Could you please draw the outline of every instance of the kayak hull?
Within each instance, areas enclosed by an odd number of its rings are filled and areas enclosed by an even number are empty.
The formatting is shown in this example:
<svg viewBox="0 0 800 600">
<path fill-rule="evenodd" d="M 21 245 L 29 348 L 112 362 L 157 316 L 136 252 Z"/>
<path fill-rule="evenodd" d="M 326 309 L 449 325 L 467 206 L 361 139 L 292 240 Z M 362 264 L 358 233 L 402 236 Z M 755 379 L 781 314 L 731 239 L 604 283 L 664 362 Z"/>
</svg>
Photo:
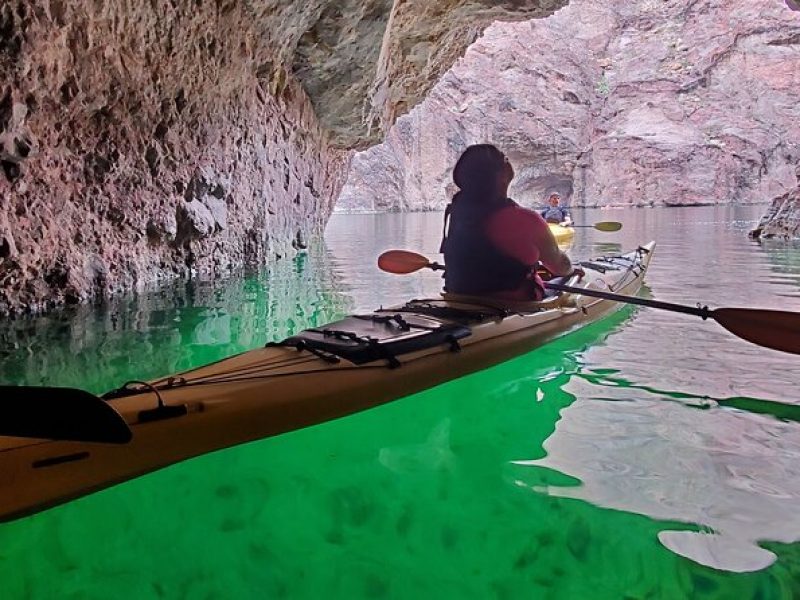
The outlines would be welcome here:
<svg viewBox="0 0 800 600">
<path fill-rule="evenodd" d="M 424 305 L 454 311 L 483 311 L 494 314 L 463 326 L 470 332 L 464 337 L 399 355 L 356 364 L 343 358 L 334 363 L 330 354 L 277 345 L 253 350 L 153 383 L 164 405 L 184 407 L 180 415 L 153 420 L 142 417 L 159 402 L 154 391 L 140 387 L 124 395 L 110 394 L 109 402 L 127 422 L 133 433 L 131 442 L 123 445 L 0 437 L 0 522 L 21 517 L 195 456 L 317 424 L 386 403 L 513 358 L 598 319 L 620 307 L 618 303 L 566 293 L 540 302 L 500 308 L 484 301 L 465 298 L 433 299 Z M 635 295 L 641 285 L 655 244 L 651 243 L 625 256 L 584 263 L 587 276 L 582 282 L 569 281 L 574 285 Z M 383 314 L 405 314 L 407 319 L 420 318 L 413 303 L 379 312 Z M 427 321 L 453 326 L 456 319 L 426 317 Z"/>
</svg>

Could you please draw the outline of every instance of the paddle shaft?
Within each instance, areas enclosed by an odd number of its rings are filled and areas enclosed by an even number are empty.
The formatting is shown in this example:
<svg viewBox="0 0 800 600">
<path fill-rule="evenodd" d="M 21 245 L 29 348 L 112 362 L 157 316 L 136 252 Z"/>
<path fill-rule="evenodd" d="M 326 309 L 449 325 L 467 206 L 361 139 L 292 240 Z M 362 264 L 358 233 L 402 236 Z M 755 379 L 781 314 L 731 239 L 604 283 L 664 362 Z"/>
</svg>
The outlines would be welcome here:
<svg viewBox="0 0 800 600">
<path fill-rule="evenodd" d="M 716 319 L 714 312 L 705 307 L 684 305 L 654 300 L 645 299 L 634 296 L 623 295 L 604 291 L 553 283 L 545 282 L 545 287 L 553 290 L 594 297 L 615 301 L 634 304 L 697 316 L 706 319 L 710 317 Z M 383 253 L 379 258 L 379 267 L 384 270 L 398 274 L 408 274 L 423 268 L 428 268 L 435 271 L 440 270 L 445 270 L 445 265 L 430 261 L 422 255 L 413 252 L 402 250 L 394 250 Z"/>
<path fill-rule="evenodd" d="M 565 228 L 591 228 L 605 232 L 614 232 L 618 231 L 622 228 L 622 224 L 619 222 L 607 221 L 609 222 L 599 222 L 591 225 L 581 224 L 572 224 L 561 226 Z M 555 225 L 559 223 L 548 223 L 551 225 Z"/>
<path fill-rule="evenodd" d="M 619 294 L 611 292 L 548 282 L 544 284 L 548 289 L 580 295 L 593 297 L 697 316 L 705 320 L 712 319 L 731 333 L 741 338 L 761 346 L 781 351 L 800 354 L 800 313 L 775 310 L 740 308 L 718 308 L 710 311 L 706 306 L 689 306 Z M 443 265 L 429 262 L 426 257 L 413 252 L 401 250 L 392 250 L 384 253 L 379 257 L 378 264 L 381 269 L 398 274 L 408 274 L 427 267 L 436 270 L 444 269 Z"/>
<path fill-rule="evenodd" d="M 713 318 L 712 312 L 706 307 L 695 307 L 625 295 L 584 288 L 545 282 L 545 287 L 549 289 L 627 303 L 635 304 L 643 306 L 698 316 L 704 319 L 711 317 Z"/>
</svg>

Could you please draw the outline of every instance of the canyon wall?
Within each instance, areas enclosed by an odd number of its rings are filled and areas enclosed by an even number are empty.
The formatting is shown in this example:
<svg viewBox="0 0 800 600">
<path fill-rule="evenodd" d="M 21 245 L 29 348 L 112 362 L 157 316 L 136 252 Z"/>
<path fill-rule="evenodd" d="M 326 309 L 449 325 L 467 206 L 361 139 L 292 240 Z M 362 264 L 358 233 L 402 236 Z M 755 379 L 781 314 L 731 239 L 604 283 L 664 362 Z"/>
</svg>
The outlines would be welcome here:
<svg viewBox="0 0 800 600">
<path fill-rule="evenodd" d="M 336 207 L 343 211 L 441 210 L 452 195 L 451 169 L 461 151 L 470 143 L 493 142 L 509 155 L 518 173 L 510 194 L 525 205 L 539 205 L 550 190 L 559 190 L 574 206 L 637 205 L 670 205 L 767 202 L 798 187 L 796 168 L 800 155 L 800 14 L 782 0 L 677 0 L 659 1 L 575 0 L 546 20 L 494 24 L 438 83 L 427 99 L 392 127 L 385 143 L 354 156 L 352 172 Z"/>
<path fill-rule="evenodd" d="M 770 206 L 754 230 L 749 234 L 754 238 L 766 238 L 791 239 L 800 238 L 800 185 L 788 192 L 773 199 Z M 797 178 L 800 182 L 800 163 L 797 168 Z"/>
<path fill-rule="evenodd" d="M 761 237 L 791 239 L 800 238 L 800 184 L 792 190 L 773 199 L 770 207 L 760 221 L 757 227 L 751 232 L 751 236 L 755 238 Z M 800 13 L 800 2 L 796 0 L 785 0 L 789 8 Z M 800 183 L 800 164 L 797 166 L 797 178 Z"/>
<path fill-rule="evenodd" d="M 381 139 L 391 122 L 419 102 L 437 79 L 489 23 L 496 19 L 527 19 L 549 15 L 566 0 L 518 0 L 503 2 L 396 0 L 312 0 L 308 2 L 228 0 L 70 0 L 6 0 L 0 4 L 0 314 L 30 312 L 145 287 L 162 280 L 202 273 L 221 273 L 290 253 L 322 230 L 344 180 L 352 148 L 362 148 Z"/>
</svg>

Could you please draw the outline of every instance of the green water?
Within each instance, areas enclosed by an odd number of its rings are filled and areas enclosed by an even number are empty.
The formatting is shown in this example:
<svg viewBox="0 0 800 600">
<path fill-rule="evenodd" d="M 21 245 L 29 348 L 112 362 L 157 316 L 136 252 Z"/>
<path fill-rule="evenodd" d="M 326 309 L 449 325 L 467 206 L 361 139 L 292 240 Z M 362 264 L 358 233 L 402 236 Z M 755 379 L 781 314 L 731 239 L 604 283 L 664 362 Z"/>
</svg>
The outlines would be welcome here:
<svg viewBox="0 0 800 600">
<path fill-rule="evenodd" d="M 794 357 L 760 349 L 735 339 L 716 326 L 668 313 L 628 310 L 497 367 L 348 418 L 194 459 L 21 520 L 0 525 L 0 598 L 791 598 L 800 596 L 800 433 Z M 440 215 L 335 216 L 323 244 L 295 260 L 281 261 L 259 276 L 177 286 L 93 309 L 4 324 L 0 333 L 0 382 L 82 386 L 100 392 L 128 379 L 152 377 L 204 363 L 330 320 L 350 311 L 434 293 L 440 282 L 434 274 L 395 279 L 373 269 L 375 255 L 389 246 L 435 251 Z M 782 245 L 762 246 L 745 240 L 743 234 L 757 219 L 762 207 L 586 212 L 585 220 L 622 220 L 626 226 L 618 235 L 586 231 L 571 252 L 584 256 L 656 238 L 660 244 L 648 277 L 649 294 L 662 300 L 800 309 L 800 250 Z"/>
</svg>

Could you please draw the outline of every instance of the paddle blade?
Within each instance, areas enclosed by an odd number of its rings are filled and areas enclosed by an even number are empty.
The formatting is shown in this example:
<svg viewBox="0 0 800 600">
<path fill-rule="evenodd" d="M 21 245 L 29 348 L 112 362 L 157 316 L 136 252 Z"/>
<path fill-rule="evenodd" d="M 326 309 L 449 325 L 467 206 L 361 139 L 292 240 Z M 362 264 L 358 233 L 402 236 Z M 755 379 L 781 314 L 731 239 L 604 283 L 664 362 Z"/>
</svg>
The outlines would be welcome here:
<svg viewBox="0 0 800 600">
<path fill-rule="evenodd" d="M 800 313 L 772 310 L 764 310 L 740 308 L 721 308 L 711 312 L 709 316 L 715 320 L 723 327 L 735 335 L 758 345 L 790 353 L 800 354 Z"/>
<path fill-rule="evenodd" d="M 622 222 L 599 222 L 594 225 L 594 228 L 600 231 L 607 232 L 612 232 L 619 231 L 622 227 Z"/>
<path fill-rule="evenodd" d="M 378 267 L 382 270 L 390 273 L 399 274 L 409 274 L 417 271 L 423 268 L 430 266 L 428 259 L 421 255 L 413 252 L 402 250 L 389 250 L 380 255 L 378 259 Z"/>
<path fill-rule="evenodd" d="M 59 440 L 117 443 L 126 443 L 131 440 L 132 434 L 127 424 L 120 414 L 101 398 L 80 389 L 49 387 L 0 386 L 0 436 L 24 437 Z"/>
</svg>

